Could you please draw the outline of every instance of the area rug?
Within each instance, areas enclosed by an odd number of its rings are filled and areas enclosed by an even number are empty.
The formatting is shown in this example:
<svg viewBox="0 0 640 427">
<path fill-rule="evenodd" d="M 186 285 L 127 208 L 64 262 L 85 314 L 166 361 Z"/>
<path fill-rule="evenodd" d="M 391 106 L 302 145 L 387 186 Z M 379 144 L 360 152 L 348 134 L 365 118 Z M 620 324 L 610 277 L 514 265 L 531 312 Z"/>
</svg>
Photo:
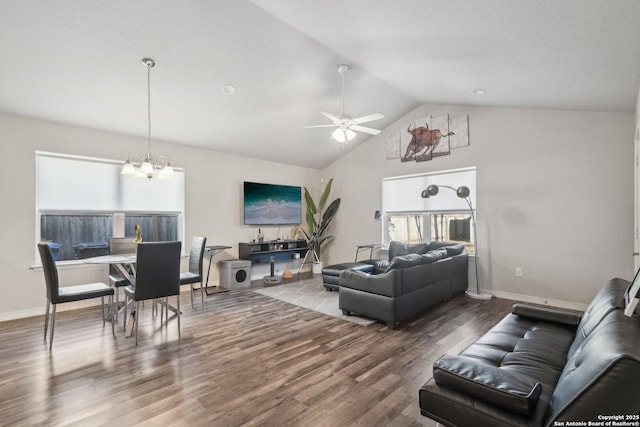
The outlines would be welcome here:
<svg viewBox="0 0 640 427">
<path fill-rule="evenodd" d="M 354 323 L 365 326 L 372 324 L 375 320 L 356 315 L 347 316 L 343 315 L 338 305 L 338 292 L 332 292 L 326 291 L 322 284 L 321 278 L 314 278 L 306 280 L 261 288 L 251 289 L 255 292 L 264 295 L 295 305 Z"/>
</svg>

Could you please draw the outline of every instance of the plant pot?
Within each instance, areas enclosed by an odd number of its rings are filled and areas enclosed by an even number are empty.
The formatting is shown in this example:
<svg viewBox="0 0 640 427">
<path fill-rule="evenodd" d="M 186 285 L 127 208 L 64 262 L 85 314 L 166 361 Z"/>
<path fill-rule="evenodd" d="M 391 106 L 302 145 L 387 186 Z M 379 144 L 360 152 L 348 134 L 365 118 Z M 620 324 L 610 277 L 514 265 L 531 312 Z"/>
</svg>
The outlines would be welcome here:
<svg viewBox="0 0 640 427">
<path fill-rule="evenodd" d="M 321 262 L 313 262 L 312 265 L 312 273 L 315 274 L 320 274 L 322 273 L 323 263 Z"/>
</svg>

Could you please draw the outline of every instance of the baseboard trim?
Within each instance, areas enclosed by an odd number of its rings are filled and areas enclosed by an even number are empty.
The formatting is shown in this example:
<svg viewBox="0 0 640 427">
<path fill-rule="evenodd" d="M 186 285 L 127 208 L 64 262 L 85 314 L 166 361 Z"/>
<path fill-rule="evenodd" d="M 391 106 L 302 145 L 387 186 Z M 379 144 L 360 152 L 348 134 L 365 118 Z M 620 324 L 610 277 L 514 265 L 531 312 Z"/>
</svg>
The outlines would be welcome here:
<svg viewBox="0 0 640 427">
<path fill-rule="evenodd" d="M 490 293 L 498 298 L 513 300 L 549 306 L 568 309 L 572 310 L 583 311 L 587 308 L 587 304 L 578 303 L 569 301 L 539 297 L 492 290 L 481 290 Z"/>
<path fill-rule="evenodd" d="M 34 308 L 3 313 L 0 313 L 0 322 L 20 319 L 24 318 L 40 316 L 44 316 L 45 311 L 43 306 L 43 308 Z"/>
<path fill-rule="evenodd" d="M 44 306 L 10 312 L 0 313 L 0 322 L 1 322 L 39 316 L 44 316 L 45 312 L 45 305 L 43 301 L 43 305 Z M 89 300 L 66 303 L 58 305 L 57 312 L 61 312 L 94 306 L 97 306 L 101 303 L 99 298 Z M 190 292 L 190 285 L 181 285 L 181 293 L 186 292 Z M 209 286 L 217 285 L 218 281 L 210 281 Z M 121 298 L 125 298 L 121 292 Z"/>
</svg>

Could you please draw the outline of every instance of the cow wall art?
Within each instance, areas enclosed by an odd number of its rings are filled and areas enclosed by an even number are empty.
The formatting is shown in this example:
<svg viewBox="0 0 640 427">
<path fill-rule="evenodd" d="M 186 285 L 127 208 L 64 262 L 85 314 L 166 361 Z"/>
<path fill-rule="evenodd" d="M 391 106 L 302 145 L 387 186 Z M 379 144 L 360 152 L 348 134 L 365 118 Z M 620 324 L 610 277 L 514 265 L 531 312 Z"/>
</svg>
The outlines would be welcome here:
<svg viewBox="0 0 640 427">
<path fill-rule="evenodd" d="M 429 116 L 414 120 L 397 134 L 389 134 L 387 142 L 387 159 L 395 159 L 400 158 L 401 162 L 414 161 L 419 162 L 450 154 L 451 150 L 469 145 L 468 128 L 468 116 L 463 116 L 452 118 L 448 116 Z"/>
</svg>

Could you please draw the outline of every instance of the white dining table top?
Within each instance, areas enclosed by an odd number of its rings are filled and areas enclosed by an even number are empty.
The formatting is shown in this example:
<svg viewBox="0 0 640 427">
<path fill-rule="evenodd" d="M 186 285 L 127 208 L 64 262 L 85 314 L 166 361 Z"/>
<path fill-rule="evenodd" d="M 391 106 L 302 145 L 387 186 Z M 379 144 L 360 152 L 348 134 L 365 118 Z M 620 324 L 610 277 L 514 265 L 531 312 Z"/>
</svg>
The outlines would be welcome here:
<svg viewBox="0 0 640 427">
<path fill-rule="evenodd" d="M 119 254 L 115 255 L 108 255 L 92 257 L 81 260 L 86 263 L 97 264 L 128 264 L 136 262 L 136 254 Z"/>
</svg>

